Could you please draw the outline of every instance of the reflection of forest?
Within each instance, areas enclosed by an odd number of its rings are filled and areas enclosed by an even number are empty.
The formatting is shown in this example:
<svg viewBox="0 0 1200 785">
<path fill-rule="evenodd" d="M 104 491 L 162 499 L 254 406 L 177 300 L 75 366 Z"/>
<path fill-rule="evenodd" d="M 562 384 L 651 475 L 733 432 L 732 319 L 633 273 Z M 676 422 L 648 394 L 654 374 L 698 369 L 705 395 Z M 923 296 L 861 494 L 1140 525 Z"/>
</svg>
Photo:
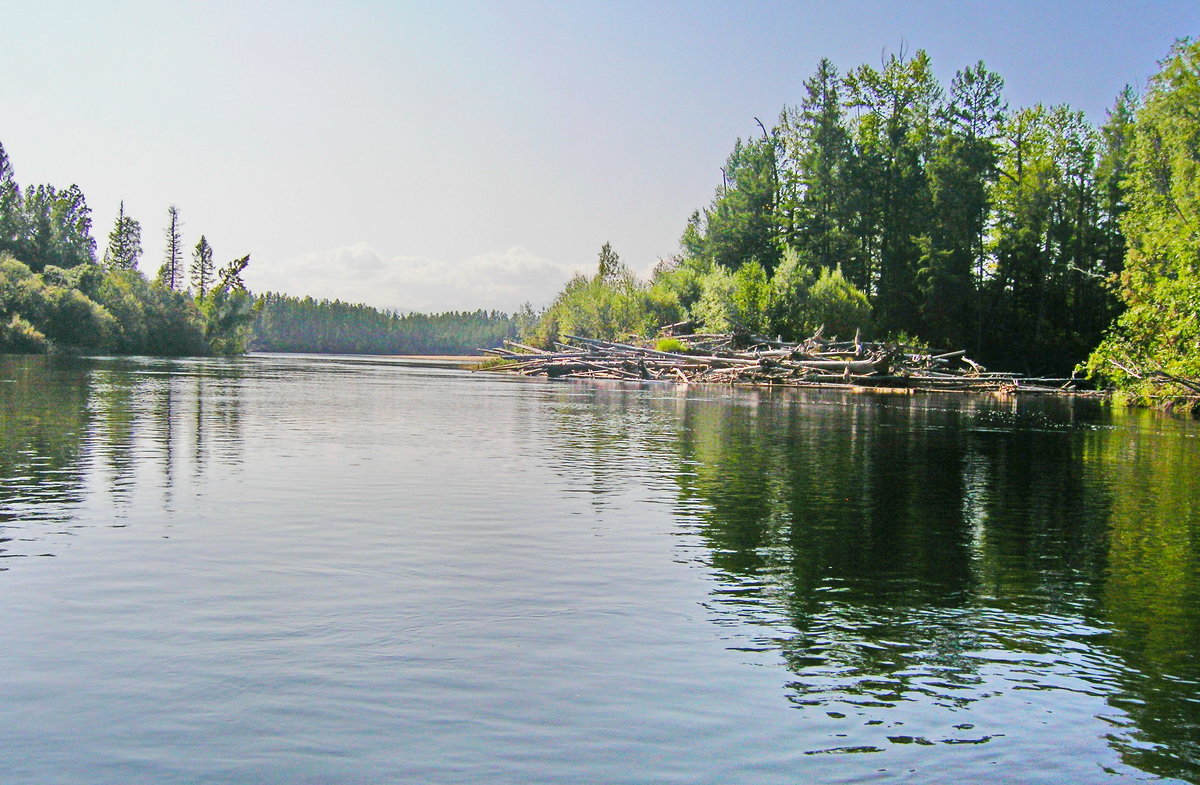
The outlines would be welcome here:
<svg viewBox="0 0 1200 785">
<path fill-rule="evenodd" d="M 1056 400 L 1007 402 L 963 397 L 875 399 L 829 393 L 799 397 L 762 391 L 729 391 L 718 401 L 656 393 L 650 397 L 572 387 L 559 408 L 562 439 L 602 496 L 634 477 L 676 466 L 677 509 L 683 525 L 697 532 L 718 582 L 710 604 L 719 622 L 761 632 L 747 648 L 780 652 L 792 673 L 789 698 L 798 705 L 822 707 L 832 718 L 854 707 L 925 706 L 927 728 L 961 744 L 980 734 L 937 719 L 937 712 L 987 700 L 1000 681 L 1012 688 L 1053 690 L 1069 683 L 1113 708 L 1111 743 L 1130 765 L 1158 774 L 1200 780 L 1200 669 L 1194 657 L 1200 639 L 1200 459 L 1189 424 L 1101 410 L 1092 403 Z"/>
<path fill-rule="evenodd" d="M 161 493 L 163 511 L 171 511 L 171 497 L 181 476 L 201 482 L 206 461 L 214 458 L 227 462 L 239 461 L 242 366 L 237 361 L 221 360 L 181 361 L 128 358 L 94 359 L 51 356 L 0 356 L 0 404 L 4 426 L 0 431 L 0 503 L 1 555 L 15 556 L 48 552 L 47 537 L 90 525 L 123 525 L 122 514 L 133 492 Z M 86 524 L 75 518 L 76 509 L 89 495 L 93 504 L 105 500 L 112 505 L 111 517 L 89 515 Z M 190 443 L 191 450 L 181 449 L 180 440 Z"/>
<path fill-rule="evenodd" d="M 877 402 L 825 396 L 810 404 L 780 399 L 769 405 L 687 406 L 678 440 L 682 460 L 695 468 L 678 477 L 682 497 L 703 500 L 699 529 L 726 584 L 719 599 L 739 615 L 785 613 L 792 633 L 774 638 L 796 676 L 793 700 L 809 705 L 857 694 L 863 706 L 925 699 L 949 705 L 977 699 L 969 685 L 982 683 L 984 662 L 971 653 L 991 649 L 1061 664 L 1053 650 L 1098 642 L 1125 666 L 1105 670 L 1117 683 L 1105 686 L 1110 704 L 1126 712 L 1134 728 L 1112 738 L 1131 764 L 1160 774 L 1193 777 L 1200 773 L 1200 710 L 1194 700 L 1200 680 L 1194 658 L 1200 638 L 1200 460 L 1191 439 L 1148 427 L 1095 430 L 1073 422 L 1074 411 L 1061 401 L 1027 401 L 1005 406 L 973 399 L 905 399 Z M 931 675 L 946 681 L 945 689 L 929 690 Z M 1033 666 L 1025 676 L 1037 680 L 1047 669 Z"/>
<path fill-rule="evenodd" d="M 26 556 L 39 551 L 27 544 L 38 541 L 48 525 L 60 524 L 69 517 L 69 510 L 82 500 L 84 480 L 81 467 L 84 441 L 90 425 L 88 371 L 85 363 L 64 359 L 0 355 L 0 474 L 0 557 Z"/>
</svg>

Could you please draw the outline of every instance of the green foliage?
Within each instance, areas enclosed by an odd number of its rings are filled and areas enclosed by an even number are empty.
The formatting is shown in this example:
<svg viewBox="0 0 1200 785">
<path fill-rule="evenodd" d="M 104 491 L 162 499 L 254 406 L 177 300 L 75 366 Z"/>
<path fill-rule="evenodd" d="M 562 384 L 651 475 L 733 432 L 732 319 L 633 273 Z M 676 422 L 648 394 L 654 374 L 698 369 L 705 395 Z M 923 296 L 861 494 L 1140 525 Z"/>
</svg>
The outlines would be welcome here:
<svg viewBox="0 0 1200 785">
<path fill-rule="evenodd" d="M 731 332 L 740 321 L 734 302 L 733 294 L 736 287 L 732 273 L 723 267 L 715 267 L 700 279 L 700 296 L 691 310 L 691 316 L 697 323 L 701 330 L 716 333 Z"/>
<path fill-rule="evenodd" d="M 197 296 L 203 298 L 212 286 L 215 272 L 213 257 L 213 249 L 203 234 L 202 234 L 193 251 L 193 261 L 190 268 L 191 282 Z"/>
<path fill-rule="evenodd" d="M 1102 281 L 1122 268 L 1132 138 L 1133 92 L 1123 93 L 1101 132 L 1068 107 L 1008 109 L 1003 97 L 1003 79 L 980 62 L 959 71 L 945 88 L 937 80 L 928 54 L 888 56 L 881 67 L 861 65 L 843 76 L 825 59 L 805 83 L 800 105 L 783 109 L 778 124 L 761 142 L 736 142 L 723 173 L 722 185 L 709 207 L 692 215 L 681 238 L 683 262 L 673 264 L 661 279 L 709 329 L 753 323 L 733 300 L 733 283 L 699 266 L 716 264 L 733 272 L 756 260 L 773 280 L 767 325 L 770 331 L 802 336 L 817 318 L 806 312 L 808 293 L 823 273 L 822 306 L 832 322 L 861 312 L 861 292 L 870 304 L 870 322 L 887 333 L 905 332 L 941 344 L 966 348 L 986 362 L 1038 372 L 1064 372 L 1087 353 L 1122 307 Z M 809 281 L 787 259 L 787 248 L 794 248 L 812 276 Z M 689 294 L 681 283 L 701 284 Z M 790 267 L 776 282 L 776 270 Z"/>
<path fill-rule="evenodd" d="M 166 264 L 158 282 L 151 284 L 135 269 L 142 251 L 140 224 L 125 214 L 123 202 L 108 241 L 103 266 L 96 263 L 89 208 L 78 185 L 60 191 L 49 185 L 29 186 L 23 193 L 16 184 L 9 159 L 0 145 L 0 325 L 0 351 L 99 351 L 129 354 L 182 355 L 243 352 L 253 314 L 253 300 L 245 291 L 240 277 L 250 257 L 234 260 L 221 271 L 218 293 L 210 292 L 214 277 L 211 248 L 202 236 L 198 249 L 202 293 L 210 294 L 208 300 L 173 291 L 180 284 L 178 210 L 171 206 Z"/>
<path fill-rule="evenodd" d="M 522 339 L 543 346 L 550 346 L 566 334 L 610 340 L 621 339 L 655 330 L 671 305 L 651 298 L 649 289 L 635 281 L 631 276 L 612 281 L 602 279 L 599 275 L 592 278 L 579 275 L 573 277 L 542 316 L 531 334 L 523 334 Z"/>
<path fill-rule="evenodd" d="M 200 310 L 205 319 L 204 334 L 212 353 L 218 355 L 237 355 L 245 352 L 251 336 L 251 328 L 256 316 L 256 300 L 243 289 L 233 289 L 220 288 L 199 299 Z"/>
<path fill-rule="evenodd" d="M 191 298 L 146 281 L 136 270 L 115 270 L 105 273 L 97 264 L 83 264 L 67 270 L 51 265 L 38 274 L 24 264 L 9 257 L 0 257 L 0 321 L 6 322 L 4 345 L 15 351 L 46 351 L 51 349 L 82 352 L 111 352 L 131 354 L 177 355 L 209 354 L 209 346 L 204 335 L 202 318 Z"/>
<path fill-rule="evenodd" d="M 737 141 L 722 171 L 724 183 L 705 212 L 694 214 L 681 242 L 690 256 L 703 259 L 732 270 L 754 259 L 768 271 L 773 270 L 779 258 L 779 219 L 775 209 L 779 187 L 777 166 L 778 144 L 774 136 L 761 140 Z"/>
<path fill-rule="evenodd" d="M 787 248 L 779 268 L 772 277 L 767 311 L 769 331 L 791 340 L 799 340 L 812 334 L 818 328 L 824 325 L 826 337 L 834 336 L 851 337 L 858 329 L 869 330 L 871 322 L 871 309 L 866 295 L 845 277 L 840 267 L 822 267 L 818 273 L 803 262 L 799 253 L 795 249 Z"/>
<path fill-rule="evenodd" d="M 514 320 L 502 313 L 485 311 L 398 315 L 362 305 L 269 293 L 259 298 L 249 344 L 258 351 L 378 354 L 472 354 L 483 348 L 491 348 L 518 334 Z M 525 307 L 525 319 L 527 324 L 536 324 L 536 316 L 531 307 Z"/>
<path fill-rule="evenodd" d="M 521 319 L 524 323 L 520 333 L 522 340 L 536 345 L 549 347 L 566 335 L 574 335 L 611 340 L 654 332 L 660 325 L 680 320 L 684 312 L 679 295 L 672 285 L 672 280 L 682 284 L 683 278 L 673 279 L 665 267 L 656 281 L 647 285 L 638 281 L 628 267 L 621 263 L 609 244 L 605 243 L 600 252 L 597 274 L 592 277 L 577 275 L 570 280 L 549 307 L 539 315 L 535 323 L 531 322 L 532 309 Z"/>
<path fill-rule="evenodd" d="M 45 335 L 38 330 L 29 322 L 18 314 L 12 313 L 7 322 L 0 319 L 0 354 L 6 353 L 19 354 L 40 354 L 49 350 L 50 345 Z"/>
<path fill-rule="evenodd" d="M 705 260 L 693 257 L 660 261 L 654 270 L 651 280 L 652 298 L 659 302 L 670 303 L 674 309 L 680 313 L 687 313 L 700 298 L 702 281 L 705 275 L 711 272 L 713 265 Z"/>
<path fill-rule="evenodd" d="M 108 245 L 104 255 L 104 265 L 108 270 L 135 270 L 142 252 L 140 223 L 125 214 L 122 200 L 118 216 L 108 237 Z"/>
<path fill-rule="evenodd" d="M 836 336 L 848 339 L 860 328 L 870 329 L 871 309 L 865 294 L 846 279 L 840 268 L 823 268 L 809 293 L 809 310 L 815 323 L 825 326 L 826 337 Z"/>
<path fill-rule="evenodd" d="M 735 311 L 738 316 L 738 324 L 752 333 L 762 333 L 767 329 L 766 313 L 770 292 L 770 287 L 766 271 L 757 261 L 753 260 L 742 265 L 733 273 L 733 283 L 732 300 Z"/>
<path fill-rule="evenodd" d="M 687 351 L 688 347 L 686 343 L 679 339 L 672 337 L 658 339 L 655 344 L 655 350 L 662 352 L 679 353 Z"/>
<path fill-rule="evenodd" d="M 700 297 L 692 309 L 691 316 L 707 332 L 726 332 L 741 330 L 761 334 L 767 327 L 767 307 L 770 295 L 770 286 L 765 270 L 756 262 L 751 261 L 732 273 L 722 267 L 715 267 L 700 280 Z"/>
<path fill-rule="evenodd" d="M 772 277 L 768 302 L 767 316 L 771 332 L 790 340 L 798 340 L 811 334 L 818 325 L 810 307 L 810 291 L 817 278 L 813 269 L 803 261 L 799 252 L 794 247 L 788 247 L 784 252 L 782 261 Z"/>
<path fill-rule="evenodd" d="M 1163 374 L 1200 381 L 1200 114 L 1200 42 L 1185 39 L 1176 43 L 1153 80 L 1133 123 L 1126 184 L 1128 208 L 1119 220 L 1128 245 L 1125 269 L 1120 278 L 1120 295 L 1127 308 L 1085 365 L 1091 375 L 1103 378 L 1134 395 L 1147 396 L 1158 390 Z"/>
</svg>

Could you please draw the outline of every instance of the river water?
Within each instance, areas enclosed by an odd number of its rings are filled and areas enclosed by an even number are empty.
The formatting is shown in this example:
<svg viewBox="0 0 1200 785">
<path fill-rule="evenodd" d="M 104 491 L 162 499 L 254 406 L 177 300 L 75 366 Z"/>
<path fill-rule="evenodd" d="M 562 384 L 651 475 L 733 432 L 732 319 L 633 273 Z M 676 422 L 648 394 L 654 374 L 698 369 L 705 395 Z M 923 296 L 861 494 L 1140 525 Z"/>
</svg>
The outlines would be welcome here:
<svg viewBox="0 0 1200 785">
<path fill-rule="evenodd" d="M 400 365 L 384 359 L 263 355 L 226 361 L 0 357 L 0 707 L 4 783 L 983 783 L 1200 782 L 1200 425 L 1078 401 L 928 395 L 919 397 L 544 381 Z"/>
</svg>

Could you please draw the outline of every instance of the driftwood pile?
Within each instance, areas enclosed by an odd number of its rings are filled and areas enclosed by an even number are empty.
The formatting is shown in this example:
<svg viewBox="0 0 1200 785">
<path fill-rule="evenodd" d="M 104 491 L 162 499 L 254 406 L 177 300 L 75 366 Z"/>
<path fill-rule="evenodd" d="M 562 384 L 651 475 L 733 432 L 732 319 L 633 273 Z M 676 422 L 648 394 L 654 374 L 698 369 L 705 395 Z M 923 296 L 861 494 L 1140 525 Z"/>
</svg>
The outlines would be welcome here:
<svg viewBox="0 0 1200 785">
<path fill-rule="evenodd" d="M 679 351 L 658 351 L 645 342 L 622 343 L 568 335 L 552 352 L 506 340 L 504 348 L 484 350 L 496 357 L 486 369 L 535 376 L 696 383 L 774 385 L 805 387 L 835 387 L 982 392 L 1073 392 L 1080 380 L 1025 377 L 1019 374 L 990 372 L 967 357 L 964 350 L 938 352 L 893 343 L 864 341 L 826 341 L 819 332 L 803 342 L 792 343 L 744 334 L 691 334 L 674 336 L 687 348 Z"/>
</svg>

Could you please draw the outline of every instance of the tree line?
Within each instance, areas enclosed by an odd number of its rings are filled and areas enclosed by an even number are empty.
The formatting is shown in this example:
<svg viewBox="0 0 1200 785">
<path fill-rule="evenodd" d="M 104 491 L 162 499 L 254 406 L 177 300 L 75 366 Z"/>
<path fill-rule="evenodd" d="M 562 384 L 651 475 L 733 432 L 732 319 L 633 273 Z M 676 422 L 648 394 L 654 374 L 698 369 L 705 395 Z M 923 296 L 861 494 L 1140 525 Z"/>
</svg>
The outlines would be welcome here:
<svg viewBox="0 0 1200 785">
<path fill-rule="evenodd" d="M 166 355 L 234 354 L 245 350 L 254 304 L 240 276 L 249 263 L 248 254 L 216 270 L 210 245 L 203 234 L 194 248 L 189 283 L 185 274 L 179 209 L 169 206 L 164 263 L 153 281 L 137 270 L 143 253 L 141 224 L 125 212 L 123 201 L 100 260 L 92 233 L 91 209 L 77 184 L 61 190 L 47 184 L 20 188 L 5 149 L 0 144 L 0 352 L 43 352 L 51 350 Z"/>
<path fill-rule="evenodd" d="M 1128 270 L 1150 220 L 1142 216 L 1143 190 L 1183 189 L 1194 207 L 1195 174 L 1176 173 L 1188 183 L 1164 186 L 1164 162 L 1150 160 L 1170 134 L 1149 127 L 1191 128 L 1176 144 L 1176 157 L 1195 167 L 1195 98 L 1183 84 L 1196 75 L 1196 43 L 1180 41 L 1166 62 L 1178 62 L 1152 81 L 1145 97 L 1126 87 L 1099 128 L 1067 105 L 1011 108 L 1003 96 L 1004 79 L 980 62 L 958 71 L 947 85 L 937 80 L 927 52 L 891 54 L 879 66 L 861 65 L 843 74 L 826 58 L 803 84 L 799 104 L 784 107 L 775 124 L 735 143 L 712 201 L 687 221 L 677 255 L 659 263 L 649 281 L 641 282 L 603 250 L 597 274 L 574 278 L 546 310 L 524 312 L 522 336 L 548 345 L 562 331 L 606 337 L 687 318 L 710 332 L 736 327 L 795 339 L 824 323 L 827 335 L 863 328 L 878 335 L 968 350 L 985 361 L 1011 370 L 1066 373 L 1088 357 L 1117 317 L 1132 303 L 1140 280 Z M 1167 204 L 1154 215 L 1171 215 L 1194 252 L 1194 216 Z M 1169 102 L 1177 108 L 1170 120 L 1152 120 Z"/>
<path fill-rule="evenodd" d="M 258 351 L 373 354 L 475 354 L 480 348 L 493 347 L 516 335 L 514 321 L 506 314 L 497 311 L 449 312 L 434 314 L 401 314 L 335 300 L 291 297 L 283 294 L 268 293 L 258 298 L 257 315 L 252 327 L 251 348 Z"/>
</svg>

